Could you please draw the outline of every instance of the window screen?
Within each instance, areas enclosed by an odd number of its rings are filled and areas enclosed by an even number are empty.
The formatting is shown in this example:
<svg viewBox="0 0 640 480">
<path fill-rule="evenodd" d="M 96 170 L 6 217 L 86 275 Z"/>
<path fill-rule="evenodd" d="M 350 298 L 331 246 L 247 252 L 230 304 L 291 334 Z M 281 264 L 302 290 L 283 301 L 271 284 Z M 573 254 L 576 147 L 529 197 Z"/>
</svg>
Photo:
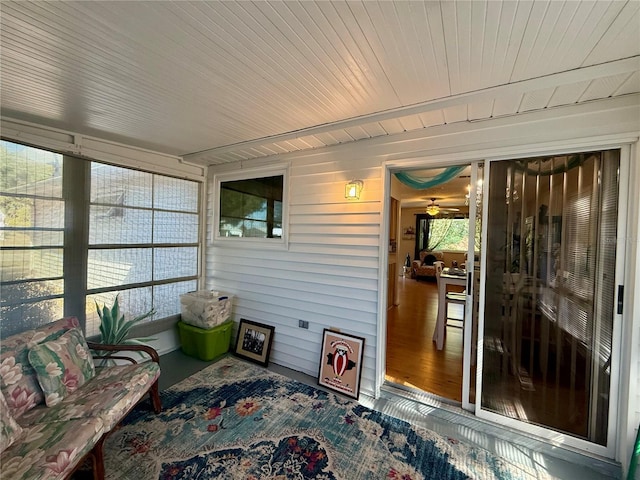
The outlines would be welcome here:
<svg viewBox="0 0 640 480">
<path fill-rule="evenodd" d="M 0 275 L 2 292 L 0 334 L 6 336 L 52 321 L 64 315 L 76 315 L 84 325 L 88 336 L 97 335 L 99 322 L 95 304 L 111 304 L 118 293 L 122 313 L 130 318 L 154 308 L 157 312 L 151 321 L 180 313 L 179 295 L 196 289 L 200 251 L 199 234 L 200 183 L 194 181 L 93 162 L 3 141 L 0 145 L 2 156 L 0 164 L 0 244 L 1 252 Z"/>
<path fill-rule="evenodd" d="M 63 256 L 65 205 L 62 188 L 62 155 L 2 141 L 0 145 L 0 307 L 0 338 L 38 326 L 63 316 Z"/>
<path fill-rule="evenodd" d="M 148 321 L 180 312 L 179 293 L 161 300 L 158 296 L 172 290 L 166 286 L 177 283 L 181 285 L 182 293 L 195 289 L 198 272 L 199 204 L 199 187 L 197 182 L 91 162 L 91 196 L 87 274 L 87 288 L 89 303 L 87 307 L 87 334 L 98 333 L 99 319 L 93 302 L 111 304 L 118 293 L 122 311 L 140 314 L 155 308 L 158 313 Z"/>
</svg>

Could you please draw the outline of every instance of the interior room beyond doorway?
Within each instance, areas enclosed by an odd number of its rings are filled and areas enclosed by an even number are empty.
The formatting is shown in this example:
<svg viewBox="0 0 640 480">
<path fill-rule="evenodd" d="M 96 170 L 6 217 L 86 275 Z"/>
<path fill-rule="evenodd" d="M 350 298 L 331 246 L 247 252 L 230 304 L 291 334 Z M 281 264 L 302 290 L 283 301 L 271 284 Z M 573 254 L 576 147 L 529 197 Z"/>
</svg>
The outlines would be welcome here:
<svg viewBox="0 0 640 480">
<path fill-rule="evenodd" d="M 432 339 L 437 317 L 438 289 L 435 281 L 402 277 L 398 281 L 399 304 L 387 311 L 387 344 L 386 381 L 408 388 L 421 390 L 455 402 L 462 402 L 463 334 L 463 330 L 453 325 L 446 327 L 446 339 L 442 350 L 438 350 Z M 452 304 L 451 309 L 459 308 L 457 312 L 452 311 L 451 316 L 461 316 L 460 306 Z"/>
<path fill-rule="evenodd" d="M 406 388 L 417 389 L 456 403 L 462 403 L 463 387 L 463 331 L 464 305 L 450 305 L 451 316 L 459 318 L 460 322 L 451 322 L 445 329 L 446 336 L 442 349 L 438 350 L 433 340 L 438 314 L 438 287 L 434 266 L 429 267 L 428 257 L 438 255 L 437 260 L 444 262 L 445 267 L 462 266 L 468 249 L 469 225 L 468 216 L 470 195 L 471 165 L 417 170 L 393 173 L 391 181 L 391 206 L 398 202 L 396 233 L 391 231 L 390 270 L 394 260 L 398 266 L 395 276 L 396 280 L 389 290 L 395 290 L 395 301 L 387 311 L 386 380 Z"/>
</svg>

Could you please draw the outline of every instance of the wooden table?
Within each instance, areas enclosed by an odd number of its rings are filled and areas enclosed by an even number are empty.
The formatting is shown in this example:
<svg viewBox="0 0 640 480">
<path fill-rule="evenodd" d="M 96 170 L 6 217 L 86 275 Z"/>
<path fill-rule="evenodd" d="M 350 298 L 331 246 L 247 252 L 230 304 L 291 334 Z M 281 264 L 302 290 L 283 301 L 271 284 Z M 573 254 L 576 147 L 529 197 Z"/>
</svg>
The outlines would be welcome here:
<svg viewBox="0 0 640 480">
<path fill-rule="evenodd" d="M 442 350 L 444 342 L 446 319 L 447 312 L 446 297 L 447 290 L 450 285 L 466 286 L 467 278 L 466 271 L 464 271 L 464 275 L 453 275 L 449 273 L 449 269 L 445 268 L 440 275 L 438 286 L 438 310 L 436 326 L 434 331 L 433 340 L 436 344 L 438 350 Z"/>
</svg>

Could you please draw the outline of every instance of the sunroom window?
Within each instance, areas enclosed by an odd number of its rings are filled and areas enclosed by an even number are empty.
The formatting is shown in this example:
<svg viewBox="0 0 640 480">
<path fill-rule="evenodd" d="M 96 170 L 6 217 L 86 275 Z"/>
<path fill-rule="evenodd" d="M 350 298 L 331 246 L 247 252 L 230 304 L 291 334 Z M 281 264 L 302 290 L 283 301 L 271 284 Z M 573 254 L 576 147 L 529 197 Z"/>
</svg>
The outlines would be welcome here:
<svg viewBox="0 0 640 480">
<path fill-rule="evenodd" d="M 122 312 L 129 317 L 155 309 L 157 314 L 147 320 L 152 322 L 180 313 L 179 294 L 197 289 L 199 257 L 199 207 L 200 186 L 198 182 L 80 159 L 3 141 L 0 145 L 2 177 L 0 188 L 0 232 L 2 295 L 0 333 L 4 336 L 55 320 L 63 315 L 77 315 L 90 337 L 98 333 L 99 320 L 95 304 L 110 304 L 118 293 Z"/>
<path fill-rule="evenodd" d="M 62 190 L 62 155 L 2 141 L 0 147 L 0 338 L 41 325 L 61 317 L 64 311 L 64 272 L 63 268 L 65 228 L 64 223 L 66 209 Z"/>
</svg>

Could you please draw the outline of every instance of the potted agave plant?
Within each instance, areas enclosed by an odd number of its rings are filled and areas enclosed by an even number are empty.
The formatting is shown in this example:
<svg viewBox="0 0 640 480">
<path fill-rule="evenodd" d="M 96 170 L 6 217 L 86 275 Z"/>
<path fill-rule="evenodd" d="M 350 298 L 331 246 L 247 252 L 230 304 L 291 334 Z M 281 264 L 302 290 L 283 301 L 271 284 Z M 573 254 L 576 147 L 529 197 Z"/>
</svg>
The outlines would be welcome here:
<svg viewBox="0 0 640 480">
<path fill-rule="evenodd" d="M 128 338 L 131 328 L 139 322 L 155 314 L 155 308 L 130 320 L 126 320 L 124 315 L 120 312 L 118 296 L 117 295 L 111 308 L 104 305 L 101 309 L 95 301 L 97 312 L 101 320 L 99 328 L 100 334 L 100 343 L 111 345 L 143 345 L 148 346 L 148 342 L 154 340 L 154 338 Z"/>
</svg>

